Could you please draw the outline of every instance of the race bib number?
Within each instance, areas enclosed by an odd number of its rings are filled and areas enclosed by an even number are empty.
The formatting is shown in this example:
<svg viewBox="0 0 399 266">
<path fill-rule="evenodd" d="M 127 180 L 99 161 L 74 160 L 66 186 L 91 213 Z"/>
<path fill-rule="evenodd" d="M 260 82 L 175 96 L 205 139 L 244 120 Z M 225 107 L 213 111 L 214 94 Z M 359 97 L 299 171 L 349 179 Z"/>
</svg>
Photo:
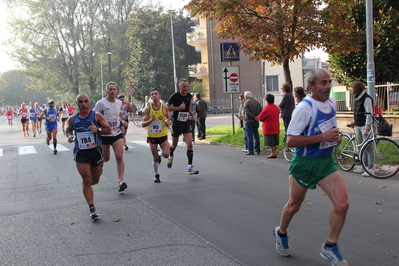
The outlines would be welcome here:
<svg viewBox="0 0 399 266">
<path fill-rule="evenodd" d="M 320 132 L 323 133 L 331 129 L 336 127 L 335 118 L 331 118 L 331 119 L 324 122 L 320 124 L 319 125 Z M 330 147 L 338 145 L 337 144 L 337 142 L 321 142 L 319 148 L 321 149 L 325 149 Z"/>
<path fill-rule="evenodd" d="M 62 118 L 68 118 L 69 116 L 69 114 L 66 108 L 62 113 Z"/>
<path fill-rule="evenodd" d="M 111 128 L 113 136 L 114 135 L 120 134 L 121 133 L 120 122 L 118 118 L 115 118 L 108 122 L 112 123 L 111 124 Z"/>
<path fill-rule="evenodd" d="M 34 113 L 30 113 L 30 117 L 33 117 L 31 118 L 36 117 L 36 114 Z"/>
<path fill-rule="evenodd" d="M 56 120 L 56 114 L 49 114 L 49 121 L 51 122 L 55 122 Z"/>
<path fill-rule="evenodd" d="M 81 150 L 91 149 L 95 147 L 95 144 L 94 133 L 90 131 L 86 131 L 88 132 L 77 132 L 76 135 L 78 144 L 78 148 Z"/>
<path fill-rule="evenodd" d="M 128 113 L 125 108 L 125 106 L 122 106 L 121 108 L 121 112 L 122 118 L 126 120 L 127 118 L 128 120 Z"/>
<path fill-rule="evenodd" d="M 153 121 L 152 123 L 151 121 L 150 128 L 150 133 L 156 134 L 161 133 L 162 129 L 162 121 Z"/>
<path fill-rule="evenodd" d="M 21 116 L 22 118 L 26 118 L 27 117 L 27 113 L 26 112 L 22 112 Z"/>
<path fill-rule="evenodd" d="M 8 120 L 12 120 L 13 118 L 13 116 L 8 116 Z"/>
<path fill-rule="evenodd" d="M 177 120 L 182 122 L 186 122 L 187 121 L 189 116 L 189 112 L 179 112 L 178 115 Z"/>
</svg>

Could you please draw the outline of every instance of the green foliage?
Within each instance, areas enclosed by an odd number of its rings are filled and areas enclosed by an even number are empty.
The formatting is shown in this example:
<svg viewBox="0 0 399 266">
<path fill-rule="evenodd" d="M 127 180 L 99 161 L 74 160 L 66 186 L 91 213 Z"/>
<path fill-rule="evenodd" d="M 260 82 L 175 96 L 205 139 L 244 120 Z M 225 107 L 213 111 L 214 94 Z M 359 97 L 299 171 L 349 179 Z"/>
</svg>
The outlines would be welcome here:
<svg viewBox="0 0 399 266">
<path fill-rule="evenodd" d="M 203 81 L 195 80 L 191 82 L 190 83 L 190 92 L 193 93 L 197 92 L 200 93 L 201 98 L 206 95 L 208 95 L 208 90 L 204 84 L 201 82 Z"/>
<path fill-rule="evenodd" d="M 217 126 L 207 129 L 207 136 L 211 136 L 208 140 L 219 143 L 224 143 L 232 145 L 245 146 L 244 137 L 244 132 L 243 128 L 235 127 L 235 133 L 233 136 L 232 127 L 230 126 Z M 281 130 L 279 137 L 279 145 L 276 150 L 282 150 L 284 146 L 284 137 L 285 131 Z M 264 141 L 263 134 L 261 129 L 259 129 L 260 143 L 261 148 L 264 147 Z M 265 147 L 268 148 L 270 147 Z"/>
<path fill-rule="evenodd" d="M 374 10 L 373 14 L 374 20 L 374 50 L 375 72 L 375 80 L 377 83 L 390 81 L 391 82 L 399 82 L 399 73 L 397 70 L 399 67 L 399 36 L 399 2 L 388 0 L 374 0 Z M 365 30 L 366 32 L 365 0 L 357 0 L 355 5 L 352 5 L 349 10 L 349 16 L 354 18 L 356 22 L 356 31 L 361 33 L 362 41 L 362 47 L 360 51 L 347 54 L 342 54 L 334 53 L 330 54 L 330 66 L 334 69 L 333 76 L 339 83 L 348 85 L 357 80 L 367 82 L 367 51 Z M 352 35 L 347 37 L 352 40 Z"/>
<path fill-rule="evenodd" d="M 149 92 L 152 88 L 156 87 L 160 89 L 162 95 L 167 98 L 175 91 L 174 86 L 173 60 L 171 27 L 171 15 L 173 20 L 174 37 L 175 45 L 176 73 L 178 77 L 188 77 L 188 65 L 199 62 L 200 61 L 199 54 L 195 52 L 194 47 L 187 45 L 186 38 L 186 32 L 190 31 L 193 24 L 190 19 L 173 13 L 166 13 L 161 6 L 154 9 L 149 7 L 144 7 L 134 9 L 134 14 L 128 21 L 129 28 L 127 34 L 131 51 L 131 58 L 126 64 L 124 73 L 129 87 L 133 87 L 135 90 L 134 98 L 141 101 Z"/>
<path fill-rule="evenodd" d="M 228 39 L 237 39 L 241 50 L 246 54 L 251 55 L 252 61 L 261 59 L 278 64 L 282 64 L 286 82 L 292 84 L 289 62 L 301 56 L 313 47 L 319 48 L 324 47 L 328 52 L 335 51 L 341 52 L 349 50 L 358 44 L 353 41 L 348 43 L 347 36 L 352 34 L 352 25 L 353 21 L 346 16 L 347 9 L 346 4 L 355 0 L 331 0 L 327 1 L 313 0 L 306 1 L 302 0 L 233 0 L 229 1 L 223 0 L 191 0 L 187 7 L 191 14 L 218 20 L 217 30 L 219 38 Z M 331 42 L 342 44 L 339 49 L 334 45 L 330 45 Z"/>
<path fill-rule="evenodd" d="M 24 100 L 28 101 L 32 101 L 41 103 L 46 103 L 46 97 L 54 98 L 54 94 L 36 90 L 31 88 L 32 82 L 26 74 L 19 72 L 13 71 L 9 71 L 2 74 L 0 78 L 0 106 L 6 105 L 9 106 L 16 105 L 20 105 Z"/>
<path fill-rule="evenodd" d="M 126 21 L 133 7 L 140 2 L 136 0 L 130 0 L 126 1 L 112 0 L 17 0 L 14 4 L 25 9 L 27 14 L 15 18 L 11 25 L 15 34 L 15 38 L 8 41 L 14 48 L 13 56 L 26 69 L 26 73 L 36 82 L 31 85 L 40 90 L 56 92 L 60 96 L 69 93 L 74 96 L 83 91 L 89 91 L 93 93 L 99 91 L 101 96 L 100 80 L 100 63 L 102 56 L 108 52 L 112 52 L 112 57 L 104 57 L 104 84 L 111 79 L 121 84 L 122 61 L 130 57 L 130 50 L 126 42 Z"/>
</svg>

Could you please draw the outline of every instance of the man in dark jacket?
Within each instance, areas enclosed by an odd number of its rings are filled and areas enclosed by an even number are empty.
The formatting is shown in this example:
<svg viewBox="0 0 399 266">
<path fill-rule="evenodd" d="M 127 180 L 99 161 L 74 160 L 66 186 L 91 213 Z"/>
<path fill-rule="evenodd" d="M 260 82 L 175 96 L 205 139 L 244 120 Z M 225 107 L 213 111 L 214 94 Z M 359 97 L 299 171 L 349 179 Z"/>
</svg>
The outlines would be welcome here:
<svg viewBox="0 0 399 266">
<path fill-rule="evenodd" d="M 196 92 L 194 95 L 194 99 L 196 102 L 197 103 L 196 108 L 197 117 L 196 124 L 198 131 L 198 138 L 199 140 L 203 140 L 206 139 L 206 127 L 205 122 L 207 115 L 207 103 L 200 97 L 200 93 Z"/>
<path fill-rule="evenodd" d="M 370 132 L 372 126 L 373 120 L 373 100 L 367 93 L 367 89 L 364 84 L 360 81 L 354 81 L 351 85 L 351 91 L 355 98 L 354 105 L 354 124 L 356 127 L 356 137 L 361 144 L 367 137 Z M 367 149 L 366 153 L 367 159 L 367 167 L 372 169 L 374 165 L 374 159 L 373 152 Z M 362 173 L 363 176 L 371 176 L 363 169 L 363 165 L 362 167 L 353 169 L 357 173 Z M 369 113 L 366 116 L 365 113 Z"/>
<path fill-rule="evenodd" d="M 281 118 L 283 118 L 283 119 L 285 130 L 286 133 L 290 122 L 292 113 L 295 107 L 295 101 L 293 96 L 291 92 L 291 86 L 289 83 L 285 83 L 282 85 L 283 97 L 281 103 L 280 102 L 279 107 L 281 111 Z"/>
<path fill-rule="evenodd" d="M 258 128 L 259 130 L 259 122 L 256 118 L 259 114 L 261 112 L 262 108 L 259 102 L 252 98 L 252 92 L 248 91 L 245 91 L 244 94 L 245 99 L 243 112 L 245 125 L 245 129 L 247 136 L 248 146 L 248 150 L 244 155 L 254 155 L 254 150 L 258 155 L 260 152 L 260 142 Z"/>
</svg>

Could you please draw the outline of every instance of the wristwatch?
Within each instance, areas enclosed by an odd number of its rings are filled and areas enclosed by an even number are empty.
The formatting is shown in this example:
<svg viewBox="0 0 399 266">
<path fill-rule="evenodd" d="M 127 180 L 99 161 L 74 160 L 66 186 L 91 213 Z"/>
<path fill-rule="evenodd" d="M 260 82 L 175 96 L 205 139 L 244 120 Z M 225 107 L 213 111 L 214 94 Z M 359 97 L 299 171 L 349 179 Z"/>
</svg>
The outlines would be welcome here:
<svg viewBox="0 0 399 266">
<path fill-rule="evenodd" d="M 102 129 L 99 127 L 97 127 L 98 133 L 101 133 Z"/>
</svg>

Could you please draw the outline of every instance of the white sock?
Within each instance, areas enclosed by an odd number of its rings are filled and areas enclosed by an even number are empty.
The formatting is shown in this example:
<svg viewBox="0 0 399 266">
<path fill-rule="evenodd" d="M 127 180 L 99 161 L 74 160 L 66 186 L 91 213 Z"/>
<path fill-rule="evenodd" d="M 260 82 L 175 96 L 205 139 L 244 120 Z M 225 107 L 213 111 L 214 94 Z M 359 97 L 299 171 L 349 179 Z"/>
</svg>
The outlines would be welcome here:
<svg viewBox="0 0 399 266">
<path fill-rule="evenodd" d="M 157 162 L 152 162 L 152 165 L 154 169 L 155 174 L 158 174 L 159 163 Z"/>
</svg>

